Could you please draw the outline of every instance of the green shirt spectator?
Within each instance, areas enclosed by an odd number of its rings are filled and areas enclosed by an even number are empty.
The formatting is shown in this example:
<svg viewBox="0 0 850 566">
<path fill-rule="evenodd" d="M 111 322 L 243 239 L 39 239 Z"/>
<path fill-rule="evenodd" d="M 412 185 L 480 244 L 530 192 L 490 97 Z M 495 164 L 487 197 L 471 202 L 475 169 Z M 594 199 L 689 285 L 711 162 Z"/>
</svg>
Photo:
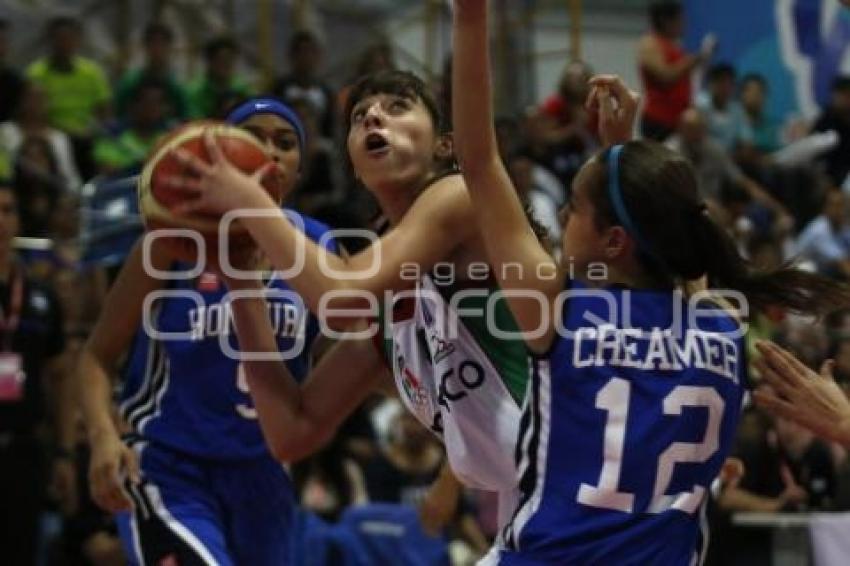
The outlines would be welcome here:
<svg viewBox="0 0 850 566">
<path fill-rule="evenodd" d="M 122 118 L 127 118 L 132 101 L 137 95 L 140 84 L 145 81 L 154 80 L 162 82 L 167 90 L 168 117 L 182 120 L 188 117 L 188 102 L 185 86 L 179 82 L 171 71 L 171 65 L 173 58 L 173 48 L 174 36 L 170 27 L 160 22 L 152 22 L 147 25 L 143 34 L 144 63 L 140 67 L 132 69 L 125 73 L 116 86 L 115 98 L 117 115 Z"/>
<path fill-rule="evenodd" d="M 165 82 L 154 80 L 144 80 L 137 86 L 137 94 L 130 103 L 127 128 L 114 135 L 99 138 L 94 144 L 93 156 L 98 172 L 107 173 L 126 168 L 144 161 L 154 146 L 168 130 L 166 117 L 168 89 Z"/>
<path fill-rule="evenodd" d="M 116 136 L 100 138 L 96 141 L 93 152 L 98 169 L 104 172 L 109 172 L 124 169 L 143 162 L 163 134 L 157 133 L 147 137 L 141 137 L 138 133 L 131 130 L 126 130 Z"/>
<path fill-rule="evenodd" d="M 140 68 L 131 70 L 124 74 L 116 86 L 115 95 L 116 112 L 118 116 L 126 116 L 132 101 L 137 94 L 139 85 L 149 78 L 145 69 Z M 167 102 L 170 108 L 169 116 L 181 120 L 187 118 L 189 114 L 189 105 L 186 89 L 176 79 L 173 75 L 170 74 L 162 79 L 165 83 L 167 88 Z"/>
<path fill-rule="evenodd" d="M 49 43 L 48 55 L 32 63 L 26 70 L 27 76 L 42 87 L 47 97 L 47 114 L 50 125 L 78 139 L 90 138 L 97 129 L 98 122 L 106 119 L 111 95 L 109 83 L 103 70 L 97 63 L 78 54 L 83 30 L 80 22 L 73 18 L 58 15 L 47 23 L 46 33 Z M 81 152 L 85 149 L 81 146 L 74 150 Z M 78 161 L 83 156 L 77 155 Z"/>
<path fill-rule="evenodd" d="M 191 118 L 210 118 L 221 117 L 234 103 L 253 95 L 253 89 L 241 78 L 235 74 L 236 63 L 239 52 L 237 44 L 229 37 L 220 37 L 211 40 L 204 48 L 205 74 L 194 81 L 189 88 L 190 114 Z"/>
<path fill-rule="evenodd" d="M 98 119 L 97 110 L 108 103 L 110 99 L 110 88 L 104 72 L 98 64 L 91 60 L 77 56 L 71 62 L 71 68 L 67 70 L 56 69 L 47 58 L 40 59 L 29 66 L 26 73 L 29 78 L 42 86 L 48 97 L 48 117 L 51 125 L 72 135 L 81 136 L 89 135 L 95 128 Z"/>
</svg>

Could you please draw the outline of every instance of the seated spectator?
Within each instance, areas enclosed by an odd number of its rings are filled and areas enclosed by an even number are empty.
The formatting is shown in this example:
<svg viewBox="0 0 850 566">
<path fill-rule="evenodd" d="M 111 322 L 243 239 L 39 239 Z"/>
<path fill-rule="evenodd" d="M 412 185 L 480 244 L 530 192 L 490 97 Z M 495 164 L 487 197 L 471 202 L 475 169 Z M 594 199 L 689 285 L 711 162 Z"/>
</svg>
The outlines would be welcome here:
<svg viewBox="0 0 850 566">
<path fill-rule="evenodd" d="M 835 131 L 839 137 L 839 145 L 823 157 L 827 172 L 835 186 L 844 186 L 850 175 L 850 75 L 836 77 L 832 86 L 830 103 L 815 123 L 812 131 L 819 132 Z"/>
<path fill-rule="evenodd" d="M 227 109 L 232 106 L 234 101 L 252 96 L 253 91 L 246 81 L 236 74 L 236 66 L 239 54 L 238 44 L 230 37 L 219 37 L 211 40 L 205 45 L 203 54 L 205 66 L 204 74 L 188 86 L 189 112 L 191 118 L 212 118 L 224 115 Z"/>
<path fill-rule="evenodd" d="M 825 197 L 821 215 L 817 217 L 808 224 L 798 237 L 796 248 L 800 257 L 812 261 L 819 272 L 825 274 L 844 279 L 850 279 L 850 226 L 847 221 L 847 198 L 844 193 L 839 190 L 831 190 Z"/>
<path fill-rule="evenodd" d="M 29 78 L 43 88 L 47 98 L 47 112 L 50 125 L 70 135 L 74 150 L 76 163 L 84 178 L 89 178 L 94 171 L 90 153 L 93 139 L 109 116 L 111 92 L 106 75 L 98 63 L 78 55 L 82 30 L 80 22 L 70 17 L 56 17 L 46 25 L 51 49 L 49 55 L 34 62 L 28 67 L 26 73 Z"/>
<path fill-rule="evenodd" d="M 567 65 L 560 78 L 557 92 L 546 99 L 538 110 L 544 119 L 542 126 L 546 131 L 546 137 L 552 146 L 575 146 L 592 150 L 599 145 L 598 134 L 598 114 L 586 112 L 585 105 L 590 90 L 589 81 L 592 75 L 592 67 L 581 61 L 572 61 Z"/>
<path fill-rule="evenodd" d="M 128 123 L 123 130 L 115 134 L 98 139 L 95 145 L 93 154 L 99 173 L 112 173 L 138 164 L 144 161 L 153 147 L 167 131 L 165 120 L 168 109 L 168 89 L 167 84 L 156 80 L 146 80 L 138 85 L 135 98 L 131 104 Z"/>
<path fill-rule="evenodd" d="M 744 124 L 738 146 L 737 157 L 742 164 L 755 168 L 764 164 L 769 155 L 782 147 L 780 123 L 767 114 L 766 105 L 769 92 L 767 81 L 764 77 L 758 74 L 748 74 L 741 80 L 740 89 L 740 102 L 743 110 Z"/>
<path fill-rule="evenodd" d="M 4 19 L 0 19 L 0 122 L 9 120 L 18 104 L 18 98 L 23 85 L 23 79 L 18 71 L 11 67 L 8 62 L 10 23 Z"/>
<path fill-rule="evenodd" d="M 763 188 L 739 169 L 722 147 L 709 138 L 705 118 L 699 110 L 690 107 L 683 115 L 676 134 L 669 139 L 666 145 L 689 159 L 695 168 L 700 192 L 704 199 L 717 204 L 722 187 L 727 184 L 739 187 L 748 193 L 752 200 L 771 211 L 781 227 L 787 230 L 793 225 L 793 221 L 784 207 Z"/>
<path fill-rule="evenodd" d="M 46 94 L 41 86 L 34 82 L 26 81 L 23 87 L 18 105 L 11 119 L 0 124 L 0 148 L 14 160 L 16 157 L 25 138 L 32 136 L 45 138 L 49 143 L 59 171 L 68 190 L 75 191 L 81 187 L 81 180 L 78 172 L 70 139 L 64 132 L 51 127 L 48 122 Z"/>
<path fill-rule="evenodd" d="M 142 83 L 151 80 L 162 82 L 166 86 L 168 107 L 165 114 L 168 118 L 182 120 L 188 117 L 188 102 L 185 88 L 177 79 L 171 69 L 174 37 L 171 28 L 162 23 L 154 22 L 146 26 L 143 36 L 144 58 L 143 66 L 127 71 L 118 82 L 115 95 L 116 113 L 119 119 L 126 120 L 130 111 L 130 107 Z"/>
<path fill-rule="evenodd" d="M 14 186 L 18 202 L 21 224 L 21 235 L 33 237 L 47 237 L 52 213 L 58 201 L 67 191 L 64 180 L 61 175 L 57 160 L 47 139 L 34 135 L 24 139 L 19 149 L 15 164 Z"/>
<path fill-rule="evenodd" d="M 270 92 L 290 104 L 299 99 L 308 99 L 317 112 L 320 133 L 325 138 L 334 139 L 336 115 L 335 96 L 332 88 L 318 78 L 323 56 L 323 48 L 317 36 L 310 31 L 302 30 L 294 33 L 289 45 L 289 59 L 290 73 L 279 78 L 271 85 Z"/>
<path fill-rule="evenodd" d="M 732 65 L 725 63 L 721 63 L 711 67 L 706 76 L 706 90 L 700 93 L 697 100 L 697 108 L 702 111 L 707 121 L 709 137 L 725 150 L 731 152 L 742 134 L 744 126 L 743 110 L 735 97 L 736 83 L 736 72 Z"/>
</svg>

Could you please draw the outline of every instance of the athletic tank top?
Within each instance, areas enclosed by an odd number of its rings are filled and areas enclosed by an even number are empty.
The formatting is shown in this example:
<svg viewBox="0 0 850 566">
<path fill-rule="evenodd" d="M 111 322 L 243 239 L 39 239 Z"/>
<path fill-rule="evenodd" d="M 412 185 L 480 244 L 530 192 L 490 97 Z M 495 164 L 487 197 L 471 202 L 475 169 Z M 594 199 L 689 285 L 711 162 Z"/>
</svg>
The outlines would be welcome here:
<svg viewBox="0 0 850 566">
<path fill-rule="evenodd" d="M 508 549 L 502 553 L 502 564 L 691 564 L 697 559 L 704 542 L 704 508 L 711 484 L 732 447 L 746 378 L 745 348 L 739 323 L 713 304 L 702 302 L 694 310 L 673 293 L 616 289 L 591 290 L 575 282 L 565 305 L 561 330 L 548 354 L 534 360 L 529 400 L 525 408 L 520 434 L 520 502 L 503 536 Z"/>
<path fill-rule="evenodd" d="M 504 332 L 516 332 L 517 328 L 504 300 L 493 297 L 494 289 L 473 288 L 448 292 L 437 287 L 431 277 L 425 275 L 414 290 L 395 294 L 391 313 L 385 313 L 381 328 L 384 344 L 382 349 L 394 376 L 402 401 L 421 423 L 435 433 L 444 442 L 451 467 L 458 478 L 470 487 L 499 492 L 513 489 L 516 484 L 515 450 L 521 403 L 524 398 L 528 375 L 528 351 L 521 340 L 499 340 L 488 330 L 487 317 Z M 491 316 L 486 316 L 489 301 Z"/>
<path fill-rule="evenodd" d="M 123 417 L 142 438 L 193 456 L 219 460 L 232 460 L 256 457 L 268 453 L 251 399 L 242 364 L 223 352 L 223 346 L 239 351 L 230 308 L 223 300 L 227 291 L 226 286 L 211 274 L 202 274 L 198 279 L 171 282 L 166 291 L 171 295 L 154 302 L 150 326 L 163 335 L 151 338 L 143 328 L 138 331 L 126 370 L 120 408 Z M 288 358 L 285 363 L 296 380 L 305 378 L 310 366 L 310 347 L 318 332 L 318 322 L 284 281 L 273 275 L 267 286 L 279 294 L 268 298 L 270 316 L 280 351 Z M 322 223 L 287 210 L 289 217 L 300 216 L 306 235 L 317 242 L 330 229 Z M 336 253 L 336 245 L 329 239 L 325 247 Z M 174 269 L 187 268 L 178 264 Z"/>
<path fill-rule="evenodd" d="M 692 90 L 691 75 L 687 73 L 671 84 L 665 84 L 656 80 L 642 67 L 641 73 L 645 89 L 646 99 L 643 112 L 645 117 L 666 127 L 672 129 L 676 129 L 681 114 L 690 106 Z M 679 44 L 660 35 L 655 35 L 655 40 L 661 45 L 664 61 L 668 64 L 674 64 L 684 58 L 687 54 Z"/>
</svg>

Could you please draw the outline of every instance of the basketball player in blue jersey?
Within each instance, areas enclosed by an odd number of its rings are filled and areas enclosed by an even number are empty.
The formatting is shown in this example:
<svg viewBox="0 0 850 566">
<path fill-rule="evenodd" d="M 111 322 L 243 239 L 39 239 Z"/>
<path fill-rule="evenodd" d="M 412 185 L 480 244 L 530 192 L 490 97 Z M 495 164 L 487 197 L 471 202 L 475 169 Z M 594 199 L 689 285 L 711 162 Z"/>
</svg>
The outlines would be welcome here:
<svg viewBox="0 0 850 566">
<path fill-rule="evenodd" d="M 82 354 L 79 370 L 83 406 L 92 452 L 90 480 L 94 500 L 105 509 L 117 512 L 120 535 L 133 564 L 285 565 L 290 563 L 290 538 L 295 502 L 291 482 L 283 466 L 268 453 L 248 390 L 243 364 L 222 352 L 221 338 L 237 349 L 230 307 L 225 299 L 226 286 L 211 272 L 191 280 L 167 281 L 154 277 L 143 265 L 141 240 L 131 253 L 109 295 L 100 318 Z M 251 132 L 268 148 L 287 194 L 297 179 L 304 139 L 303 127 L 292 110 L 275 99 L 252 99 L 234 109 L 226 120 Z M 276 344 L 281 351 L 297 354 L 285 363 L 295 378 L 305 377 L 310 364 L 310 346 L 318 331 L 316 320 L 297 300 L 269 299 L 267 314 L 273 325 Z M 127 443 L 121 440 L 112 409 L 109 374 L 132 342 L 120 407 L 121 420 L 129 431 Z M 165 289 L 168 295 L 153 303 L 151 326 L 159 333 L 178 333 L 179 338 L 162 339 L 140 327 L 144 302 L 148 294 Z M 150 260 L 157 270 L 186 270 L 154 242 Z M 317 241 L 329 228 L 302 215 L 299 219 L 307 237 Z M 274 275 L 263 286 L 280 291 L 290 288 Z"/>
<path fill-rule="evenodd" d="M 504 534 L 500 564 L 546 565 L 553 564 L 695 564 L 705 539 L 701 531 L 701 511 L 734 437 L 747 372 L 741 323 L 706 295 L 702 302 L 675 291 L 686 282 L 705 278 L 712 288 L 734 290 L 755 309 L 774 304 L 796 311 L 821 313 L 850 303 L 848 289 L 816 276 L 788 268 L 760 273 L 742 259 L 728 235 L 710 218 L 698 194 L 694 172 L 684 158 L 655 143 L 629 141 L 638 99 L 615 77 L 592 80 L 592 98 L 599 107 L 602 138 L 611 146 L 589 161 L 576 177 L 566 214 L 563 249 L 576 278 L 557 267 L 531 234 L 516 193 L 497 153 L 491 104 L 486 0 L 456 0 L 454 17 L 453 108 L 456 146 L 487 255 L 533 356 L 531 385 L 519 437 L 521 499 Z M 498 269 L 509 264 L 523 269 Z"/>
</svg>

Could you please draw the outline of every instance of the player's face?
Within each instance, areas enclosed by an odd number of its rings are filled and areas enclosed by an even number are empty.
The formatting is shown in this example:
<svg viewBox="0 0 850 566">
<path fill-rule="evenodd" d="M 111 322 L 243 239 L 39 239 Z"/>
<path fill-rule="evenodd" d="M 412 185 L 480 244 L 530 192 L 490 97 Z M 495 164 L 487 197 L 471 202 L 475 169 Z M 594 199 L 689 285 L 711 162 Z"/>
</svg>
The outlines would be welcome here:
<svg viewBox="0 0 850 566">
<path fill-rule="evenodd" d="M 298 176 L 301 154 L 297 132 L 292 124 L 275 114 L 268 114 L 262 113 L 253 115 L 238 125 L 254 135 L 264 146 L 278 166 L 277 170 L 284 195 L 288 194 L 294 186 Z"/>
<path fill-rule="evenodd" d="M 599 181 L 601 174 L 599 165 L 594 160 L 587 163 L 579 172 L 574 181 L 569 201 L 561 213 L 564 226 L 562 241 L 562 259 L 575 267 L 577 274 L 584 273 L 590 263 L 605 260 L 604 250 L 605 246 L 604 233 L 598 229 L 594 220 L 596 213 L 595 208 L 589 197 L 590 191 L 594 190 Z"/>
<path fill-rule="evenodd" d="M 362 99 L 352 107 L 347 146 L 354 169 L 359 179 L 371 190 L 379 190 L 383 187 L 419 187 L 433 172 L 437 148 L 438 136 L 428 110 L 422 101 L 393 94 L 376 94 Z"/>
</svg>

